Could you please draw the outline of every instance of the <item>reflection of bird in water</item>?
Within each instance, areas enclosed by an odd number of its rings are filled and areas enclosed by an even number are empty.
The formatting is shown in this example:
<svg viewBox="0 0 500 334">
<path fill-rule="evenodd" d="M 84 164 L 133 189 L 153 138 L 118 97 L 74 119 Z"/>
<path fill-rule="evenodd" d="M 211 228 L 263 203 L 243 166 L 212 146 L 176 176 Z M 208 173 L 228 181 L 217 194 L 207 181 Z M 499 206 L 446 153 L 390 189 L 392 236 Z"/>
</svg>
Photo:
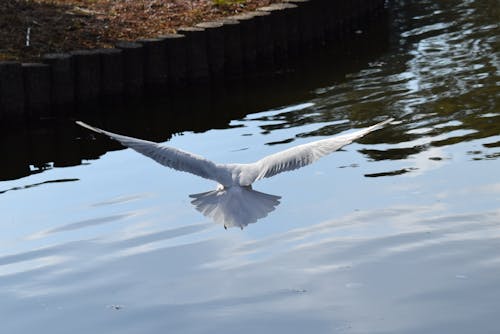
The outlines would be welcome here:
<svg viewBox="0 0 500 334">
<path fill-rule="evenodd" d="M 264 217 L 278 205 L 280 197 L 259 192 L 252 189 L 252 183 L 263 178 L 270 177 L 285 171 L 290 171 L 310 164 L 322 157 L 383 126 L 394 119 L 388 119 L 380 123 L 354 132 L 300 145 L 269 155 L 254 163 L 242 164 L 217 164 L 202 157 L 191 153 L 157 143 L 116 134 L 94 127 L 79 121 L 75 123 L 91 130 L 108 136 L 165 166 L 181 171 L 187 172 L 218 182 L 218 186 L 216 190 L 189 196 L 195 199 L 191 202 L 198 211 L 211 218 L 218 223 L 222 223 L 225 228 L 235 226 L 242 228 L 251 223 L 255 223 L 259 219 Z"/>
</svg>

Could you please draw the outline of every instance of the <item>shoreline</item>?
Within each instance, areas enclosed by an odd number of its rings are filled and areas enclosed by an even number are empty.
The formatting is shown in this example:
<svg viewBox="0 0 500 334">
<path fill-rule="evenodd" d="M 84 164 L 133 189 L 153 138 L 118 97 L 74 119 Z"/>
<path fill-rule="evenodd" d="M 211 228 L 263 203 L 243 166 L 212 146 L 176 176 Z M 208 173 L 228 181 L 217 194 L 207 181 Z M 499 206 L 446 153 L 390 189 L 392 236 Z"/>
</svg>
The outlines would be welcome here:
<svg viewBox="0 0 500 334">
<path fill-rule="evenodd" d="M 177 29 L 176 33 L 116 44 L 109 48 L 83 49 L 62 53 L 45 54 L 35 63 L 24 63 L 13 61 L 0 61 L 0 120 L 21 120 L 27 117 L 36 118 L 55 117 L 62 110 L 67 110 L 69 106 L 118 99 L 165 95 L 169 90 L 188 89 L 195 86 L 235 82 L 266 73 L 274 73 L 291 69 L 295 63 L 322 48 L 341 44 L 342 39 L 368 25 L 384 9 L 384 0 L 359 0 L 347 3 L 332 2 L 327 0 L 290 0 L 258 8 L 257 10 L 198 24 L 191 27 Z"/>
<path fill-rule="evenodd" d="M 271 4 L 285 2 L 281 0 L 252 0 L 231 4 L 231 0 L 224 1 L 225 5 L 217 5 L 211 0 L 147 0 L 129 1 L 95 0 L 1 0 L 0 5 L 0 61 L 37 62 L 45 53 L 61 53 L 81 49 L 112 48 L 116 43 L 125 41 L 130 42 L 140 39 L 154 38 L 170 33 L 174 33 L 181 27 L 193 26 L 204 21 L 210 21 L 251 11 Z"/>
</svg>

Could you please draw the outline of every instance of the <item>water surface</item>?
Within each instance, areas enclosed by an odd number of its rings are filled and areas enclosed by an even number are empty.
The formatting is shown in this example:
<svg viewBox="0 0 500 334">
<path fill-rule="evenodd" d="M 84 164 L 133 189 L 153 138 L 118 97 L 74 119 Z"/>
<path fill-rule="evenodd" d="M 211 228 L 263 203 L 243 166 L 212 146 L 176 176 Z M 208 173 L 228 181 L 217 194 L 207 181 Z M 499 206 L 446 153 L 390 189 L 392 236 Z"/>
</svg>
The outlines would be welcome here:
<svg viewBox="0 0 500 334">
<path fill-rule="evenodd" d="M 165 143 L 223 162 L 250 162 L 282 149 L 373 124 L 389 116 L 398 119 L 393 124 L 308 167 L 255 183 L 254 189 L 283 197 L 278 209 L 262 220 L 242 230 L 224 228 L 204 218 L 190 205 L 188 194 L 211 190 L 216 184 L 187 174 L 169 170 L 136 153 L 76 127 L 67 119 L 45 125 L 31 125 L 20 131 L 4 131 L 0 147 L 4 159 L 0 172 L 0 319 L 5 333 L 30 333 L 41 330 L 52 333 L 156 333 L 166 331 L 188 333 L 314 332 L 319 333 L 495 333 L 498 329 L 500 258 L 500 186 L 499 31 L 497 1 L 391 1 L 387 21 L 377 22 L 373 31 L 358 31 L 351 42 L 327 52 L 293 71 L 276 77 L 264 88 L 251 84 L 187 98 L 178 98 L 103 111 L 86 117 L 88 122 L 119 132 Z"/>
</svg>

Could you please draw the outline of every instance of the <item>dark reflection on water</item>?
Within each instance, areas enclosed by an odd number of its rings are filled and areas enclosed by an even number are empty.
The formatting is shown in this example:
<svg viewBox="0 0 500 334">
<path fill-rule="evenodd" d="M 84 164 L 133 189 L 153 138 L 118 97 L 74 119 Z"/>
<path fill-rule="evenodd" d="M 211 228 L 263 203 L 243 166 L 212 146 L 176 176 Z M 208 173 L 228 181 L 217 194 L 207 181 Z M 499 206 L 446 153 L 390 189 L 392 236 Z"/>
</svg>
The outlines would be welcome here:
<svg viewBox="0 0 500 334">
<path fill-rule="evenodd" d="M 474 2 L 462 1 L 425 1 L 419 2 L 398 3 L 391 12 L 393 27 L 400 34 L 393 34 L 390 50 L 376 61 L 369 63 L 366 69 L 332 85 L 317 90 L 316 107 L 272 116 L 261 121 L 271 123 L 260 127 L 266 132 L 283 128 L 300 127 L 306 124 L 329 123 L 348 119 L 352 122 L 330 124 L 312 132 L 300 133 L 296 137 L 330 135 L 349 129 L 352 123 L 364 125 L 377 115 L 386 114 L 401 120 L 399 129 L 385 131 L 379 136 L 369 136 L 365 143 L 388 143 L 399 144 L 397 148 L 378 150 L 362 150 L 374 160 L 389 159 L 403 159 L 432 147 L 438 147 L 500 135 L 500 116 L 498 112 L 499 92 L 498 86 L 499 56 L 497 37 L 500 32 L 495 1 Z M 498 139 L 483 145 L 489 148 L 498 146 Z M 294 139 L 289 138 L 272 144 L 288 143 Z M 495 153 L 482 156 L 490 159 L 496 157 Z"/>
<path fill-rule="evenodd" d="M 8 191 L 12 191 L 16 190 L 27 189 L 38 186 L 55 183 L 72 182 L 78 181 L 79 179 L 74 178 L 72 179 L 67 179 L 51 180 L 33 184 L 26 185 L 21 187 L 16 187 L 4 190 L 0 190 L 0 194 L 4 193 Z"/>
</svg>

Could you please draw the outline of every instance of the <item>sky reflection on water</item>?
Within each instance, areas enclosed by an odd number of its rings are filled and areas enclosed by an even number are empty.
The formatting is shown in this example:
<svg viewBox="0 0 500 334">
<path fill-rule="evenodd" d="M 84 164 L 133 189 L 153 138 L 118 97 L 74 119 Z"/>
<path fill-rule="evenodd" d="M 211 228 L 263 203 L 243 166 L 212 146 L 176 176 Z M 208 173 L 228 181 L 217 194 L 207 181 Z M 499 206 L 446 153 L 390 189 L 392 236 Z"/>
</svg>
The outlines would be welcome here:
<svg viewBox="0 0 500 334">
<path fill-rule="evenodd" d="M 111 333 L 155 333 L 160 332 L 205 333 L 306 332 L 331 333 L 496 333 L 498 326 L 500 259 L 500 211 L 498 78 L 500 70 L 498 45 L 494 43 L 499 28 L 493 11 L 496 1 L 455 1 L 393 2 L 390 12 L 393 23 L 388 49 L 374 54 L 360 67 L 297 94 L 300 98 L 268 108 L 254 108 L 253 113 L 207 131 L 193 129 L 164 133 L 142 120 L 145 129 L 155 129 L 148 139 L 168 140 L 169 145 L 200 153 L 215 161 L 252 161 L 284 148 L 372 124 L 375 117 L 394 116 L 400 123 L 375 133 L 305 168 L 261 181 L 257 190 L 282 195 L 282 202 L 275 212 L 243 231 L 236 229 L 225 231 L 193 210 L 186 195 L 214 187 L 211 182 L 164 168 L 129 150 L 108 151 L 109 142 L 79 137 L 60 144 L 66 147 L 78 147 L 82 165 L 53 168 L 21 178 L 2 177 L 12 175 L 3 170 L 0 185 L 0 311 L 3 331 L 7 333 L 31 333 L 41 328 L 50 333 L 86 333 L 100 331 Z M 112 117 L 101 121 L 132 135 L 136 119 L 127 115 L 119 121 Z"/>
</svg>

